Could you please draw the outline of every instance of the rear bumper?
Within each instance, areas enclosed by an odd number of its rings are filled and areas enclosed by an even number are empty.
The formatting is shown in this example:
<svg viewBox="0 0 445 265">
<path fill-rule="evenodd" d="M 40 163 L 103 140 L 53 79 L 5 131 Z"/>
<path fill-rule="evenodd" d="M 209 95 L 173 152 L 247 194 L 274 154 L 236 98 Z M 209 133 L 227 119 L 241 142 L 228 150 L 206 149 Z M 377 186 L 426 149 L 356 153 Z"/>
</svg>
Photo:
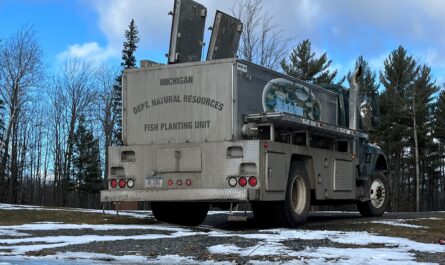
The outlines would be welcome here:
<svg viewBox="0 0 445 265">
<path fill-rule="evenodd" d="M 229 202 L 246 202 L 259 199 L 259 190 L 255 189 L 193 189 L 147 190 L 117 190 L 109 191 L 111 190 L 101 191 L 101 202 L 113 202 L 136 201 L 197 201 L 220 202 L 226 201 Z"/>
</svg>

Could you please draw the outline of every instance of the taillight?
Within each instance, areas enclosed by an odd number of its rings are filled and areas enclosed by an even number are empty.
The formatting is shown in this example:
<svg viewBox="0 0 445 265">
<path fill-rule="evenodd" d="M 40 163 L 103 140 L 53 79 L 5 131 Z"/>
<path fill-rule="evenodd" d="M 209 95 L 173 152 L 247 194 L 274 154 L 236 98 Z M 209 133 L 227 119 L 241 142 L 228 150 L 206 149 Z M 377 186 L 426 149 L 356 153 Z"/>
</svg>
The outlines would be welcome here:
<svg viewBox="0 0 445 265">
<path fill-rule="evenodd" d="M 125 188 L 126 184 L 126 183 L 125 179 L 120 179 L 119 182 L 119 187 L 121 188 Z"/>
<path fill-rule="evenodd" d="M 178 179 L 180 180 L 177 180 L 176 184 L 179 186 L 182 186 L 183 183 L 182 180 Z"/>
<path fill-rule="evenodd" d="M 173 186 L 173 182 L 174 184 L 173 180 L 169 179 L 167 183 L 167 184 L 169 187 Z"/>
<path fill-rule="evenodd" d="M 193 185 L 192 184 L 192 180 L 188 179 L 186 181 L 186 185 L 189 186 Z"/>
<path fill-rule="evenodd" d="M 250 177 L 248 181 L 250 186 L 255 187 L 257 185 L 257 181 L 256 177 Z"/>
<path fill-rule="evenodd" d="M 111 179 L 110 184 L 111 188 L 116 188 L 118 183 L 117 184 L 117 180 L 115 179 Z"/>
<path fill-rule="evenodd" d="M 239 185 L 242 187 L 246 186 L 247 184 L 247 179 L 244 177 L 240 177 L 238 181 Z"/>
</svg>

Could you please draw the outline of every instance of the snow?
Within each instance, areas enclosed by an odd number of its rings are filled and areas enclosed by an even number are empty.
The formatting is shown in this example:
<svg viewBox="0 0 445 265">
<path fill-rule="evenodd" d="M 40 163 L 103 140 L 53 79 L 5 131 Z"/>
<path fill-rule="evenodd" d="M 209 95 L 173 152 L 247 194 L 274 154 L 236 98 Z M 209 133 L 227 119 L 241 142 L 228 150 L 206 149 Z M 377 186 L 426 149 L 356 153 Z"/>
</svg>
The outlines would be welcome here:
<svg viewBox="0 0 445 265">
<path fill-rule="evenodd" d="M 15 226 L 0 226 L 0 232 L 7 231 L 12 234 L 21 230 L 28 231 L 50 230 L 71 229 L 77 230 L 84 229 L 89 229 L 98 231 L 111 230 L 123 230 L 127 231 L 131 229 L 152 230 L 158 230 L 173 233 L 169 234 L 147 234 L 127 236 L 113 236 L 91 235 L 69 236 L 55 236 L 33 237 L 6 239 L 1 239 L 0 243 L 4 246 L 0 246 L 0 256 L 2 253 L 8 253 L 12 255 L 22 255 L 29 251 L 39 251 L 45 249 L 63 247 L 73 245 L 87 244 L 93 242 L 106 242 L 119 241 L 131 239 L 134 240 L 149 240 L 165 238 L 171 238 L 192 236 L 204 234 L 203 232 L 194 232 L 190 230 L 177 227 L 173 227 L 166 225 L 93 225 L 84 224 L 80 225 L 74 224 L 44 223 L 34 223 Z"/>
<path fill-rule="evenodd" d="M 1 204 L 0 202 L 0 210 L 29 210 L 60 211 L 81 212 L 88 213 L 107 214 L 112 215 L 116 215 L 117 211 L 113 210 L 98 210 L 94 209 L 74 208 L 54 208 L 38 206 L 27 205 L 23 205 Z M 132 211 L 120 211 L 118 212 L 119 216 L 133 217 L 134 218 L 145 219 L 153 216 L 151 211 L 134 210 Z"/>
<path fill-rule="evenodd" d="M 332 260 L 340 260 L 342 264 L 371 264 L 377 262 L 381 265 L 412 264 L 428 264 L 426 263 L 416 263 L 414 255 L 411 251 L 416 251 L 434 253 L 439 253 L 444 251 L 444 247 L 436 244 L 419 243 L 405 238 L 391 237 L 383 236 L 362 232 L 322 231 L 281 229 L 271 229 L 267 230 L 262 230 L 258 233 L 250 234 L 238 234 L 215 231 L 210 232 L 208 236 L 221 237 L 226 237 L 235 236 L 263 241 L 253 247 L 243 248 L 229 244 L 216 245 L 208 248 L 209 252 L 217 254 L 237 254 L 243 256 L 276 256 L 303 257 L 310 260 L 309 264 L 328 264 Z M 328 248 L 324 247 L 308 248 L 302 251 L 295 251 L 283 245 L 282 242 L 293 239 L 310 240 L 329 240 L 335 243 L 348 244 L 359 246 L 364 246 L 357 248 Z M 385 246 L 378 248 L 365 248 L 371 244 L 379 244 Z"/>
<path fill-rule="evenodd" d="M 371 221 L 371 223 L 383 224 L 387 225 L 403 227 L 412 228 L 428 228 L 428 227 L 420 225 L 409 224 L 403 223 L 408 220 L 398 219 L 394 219 L 396 220 L 383 220 Z M 411 220 L 413 220 L 412 218 Z"/>
<path fill-rule="evenodd" d="M 215 238 L 222 238 L 239 237 L 257 242 L 254 246 L 242 247 L 232 244 L 219 244 L 210 246 L 206 249 L 212 254 L 237 255 L 250 258 L 249 264 L 329 264 L 333 263 L 342 264 L 375 264 L 384 265 L 407 264 L 431 264 L 416 262 L 414 251 L 429 253 L 443 253 L 445 247 L 438 244 L 430 244 L 418 242 L 404 238 L 383 236 L 371 233 L 358 231 L 354 232 L 294 229 L 266 229 L 247 233 L 222 230 L 207 226 L 195 229 L 164 224 L 130 225 L 109 224 L 105 225 L 93 224 L 70 224 L 58 222 L 39 222 L 19 225 L 0 226 L 0 265 L 19 264 L 75 264 L 79 263 L 88 264 L 120 264 L 124 263 L 141 264 L 216 264 L 221 265 L 234 264 L 229 261 L 217 262 L 213 260 L 201 261 L 192 256 L 167 255 L 154 257 L 145 257 L 142 253 L 132 252 L 122 256 L 101 253 L 83 252 L 59 252 L 52 255 L 42 256 L 31 256 L 26 253 L 32 251 L 50 250 L 55 248 L 99 242 L 112 242 L 128 240 L 142 240 L 171 239 L 203 235 Z M 286 246 L 285 242 L 290 240 L 328 240 L 334 243 L 347 244 L 347 247 L 326 247 L 320 246 L 297 249 Z M 102 213 L 102 211 L 85 209 L 62 209 L 0 204 L 0 209 L 13 210 L 63 210 L 96 213 Z M 33 236 L 32 231 L 49 231 L 61 230 L 88 230 L 89 235 L 71 236 L 62 235 L 54 236 Z M 404 223 L 409 219 L 394 219 L 373 221 L 371 222 L 417 229 L 426 227 Z M 148 211 L 126 212 L 137 218 L 146 218 L 152 214 Z M 119 231 L 128 231 L 137 230 L 141 234 L 133 235 L 119 235 Z M 114 235 L 94 235 L 94 231 L 112 231 Z M 226 210 L 225 212 L 210 212 L 210 215 L 229 214 Z M 422 219 L 443 220 L 443 218 L 431 217 Z M 286 256 L 285 262 L 281 259 Z"/>
</svg>

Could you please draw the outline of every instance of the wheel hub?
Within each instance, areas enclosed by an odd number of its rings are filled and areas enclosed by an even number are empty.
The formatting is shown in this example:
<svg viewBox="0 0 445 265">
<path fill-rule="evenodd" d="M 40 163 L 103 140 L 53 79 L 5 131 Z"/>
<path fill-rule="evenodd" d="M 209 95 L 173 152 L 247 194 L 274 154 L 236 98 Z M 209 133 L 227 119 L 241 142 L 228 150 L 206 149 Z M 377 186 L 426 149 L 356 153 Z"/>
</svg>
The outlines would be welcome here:
<svg viewBox="0 0 445 265">
<path fill-rule="evenodd" d="M 372 182 L 370 190 L 370 197 L 372 205 L 376 208 L 380 208 L 384 203 L 386 195 L 385 193 L 385 189 L 384 185 L 382 181 L 378 179 L 376 179 Z"/>
<path fill-rule="evenodd" d="M 296 214 L 301 214 L 304 212 L 306 203 L 306 184 L 303 177 L 301 176 L 297 176 L 294 180 L 292 184 L 292 193 L 291 191 L 292 197 L 292 205 L 293 209 Z"/>
</svg>

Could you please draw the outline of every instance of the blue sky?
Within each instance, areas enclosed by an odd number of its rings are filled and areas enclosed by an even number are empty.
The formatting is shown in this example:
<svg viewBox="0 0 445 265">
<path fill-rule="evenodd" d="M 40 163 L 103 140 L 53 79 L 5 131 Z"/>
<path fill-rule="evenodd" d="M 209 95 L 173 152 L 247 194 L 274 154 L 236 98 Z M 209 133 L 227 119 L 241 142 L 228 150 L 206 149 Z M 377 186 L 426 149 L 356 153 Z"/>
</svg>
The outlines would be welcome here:
<svg viewBox="0 0 445 265">
<path fill-rule="evenodd" d="M 363 55 L 370 63 L 374 70 L 378 71 L 382 68 L 384 59 L 399 45 L 403 45 L 415 59 L 432 67 L 435 80 L 440 84 L 445 83 L 445 0 L 379 0 L 367 1 L 345 0 L 278 0 L 270 1 L 264 0 L 265 9 L 275 16 L 273 22 L 283 29 L 284 36 L 293 38 L 292 44 L 295 45 L 305 38 L 310 38 L 317 53 L 326 52 L 333 61 L 333 67 L 342 75 L 353 68 L 354 62 L 359 55 Z M 138 60 L 149 59 L 161 62 L 166 62 L 164 55 L 168 50 L 171 17 L 167 15 L 173 5 L 173 0 L 0 0 L 0 37 L 6 37 L 18 30 L 22 25 L 33 25 L 40 43 L 45 53 L 45 59 L 51 70 L 57 68 L 58 63 L 71 56 L 79 57 L 95 61 L 119 65 L 124 31 L 133 17 L 139 29 L 141 41 L 136 55 Z M 216 8 L 229 13 L 236 0 L 200 0 L 208 9 L 207 24 L 211 25 Z"/>
</svg>

